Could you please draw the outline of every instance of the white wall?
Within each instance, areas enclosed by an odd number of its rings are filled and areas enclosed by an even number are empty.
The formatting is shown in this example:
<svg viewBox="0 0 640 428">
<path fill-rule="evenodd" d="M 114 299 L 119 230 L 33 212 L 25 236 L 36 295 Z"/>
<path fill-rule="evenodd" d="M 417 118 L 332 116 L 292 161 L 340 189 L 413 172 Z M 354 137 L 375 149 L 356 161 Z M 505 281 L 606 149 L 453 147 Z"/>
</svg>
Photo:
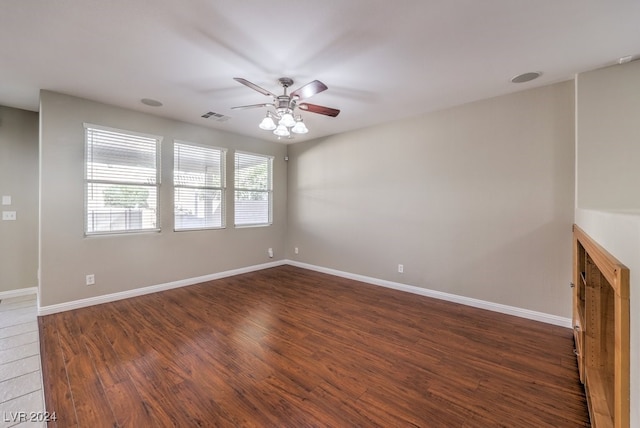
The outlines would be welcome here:
<svg viewBox="0 0 640 428">
<path fill-rule="evenodd" d="M 630 269 L 630 313 L 631 389 L 630 393 L 631 411 L 631 427 L 640 427 L 640 371 L 638 365 L 640 358 L 640 301 L 639 297 L 640 277 L 640 193 L 638 189 L 640 181 L 640 128 L 637 121 L 640 116 L 640 61 L 580 74 L 577 78 L 576 89 L 577 100 L 576 187 L 577 200 L 575 218 L 578 225 L 602 246 Z"/>
<path fill-rule="evenodd" d="M 571 314 L 571 225 L 573 221 L 574 182 L 574 97 L 572 82 L 563 83 L 486 100 L 414 118 L 289 146 L 287 258 L 319 266 L 569 318 Z M 397 273 L 397 266 L 404 264 L 404 274 Z"/>
<path fill-rule="evenodd" d="M 40 306 L 47 306 L 203 276 L 283 259 L 286 221 L 286 186 L 285 145 L 260 141 L 193 125 L 148 115 L 48 91 L 42 91 L 40 113 L 40 205 L 40 265 L 41 269 Z M 161 152 L 162 166 L 162 183 L 160 193 L 160 233 L 145 233 L 84 237 L 84 122 L 127 130 L 164 136 Z M 228 148 L 227 203 L 227 228 L 220 230 L 173 232 L 172 179 L 173 139 Z M 275 156 L 274 163 L 274 222 L 273 226 L 237 229 L 233 227 L 233 156 L 236 149 Z M 96 285 L 85 286 L 86 274 L 95 274 Z M 274 248 L 275 258 L 269 259 L 267 253 L 269 247 Z"/>
<path fill-rule="evenodd" d="M 38 113 L 0 106 L 0 196 L 11 196 L 11 205 L 0 205 L 0 211 L 15 211 L 17 219 L 13 221 L 0 221 L 0 292 L 33 287 L 37 287 L 37 270 L 38 266 L 37 249 L 38 205 Z"/>
</svg>

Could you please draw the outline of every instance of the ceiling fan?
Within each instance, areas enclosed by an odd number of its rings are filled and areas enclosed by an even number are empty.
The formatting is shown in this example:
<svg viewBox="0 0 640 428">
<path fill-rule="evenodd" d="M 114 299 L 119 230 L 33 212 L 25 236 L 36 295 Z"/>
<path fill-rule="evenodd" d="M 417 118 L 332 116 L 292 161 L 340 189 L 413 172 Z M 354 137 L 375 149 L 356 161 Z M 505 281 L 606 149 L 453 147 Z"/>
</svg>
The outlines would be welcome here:
<svg viewBox="0 0 640 428">
<path fill-rule="evenodd" d="M 266 96 L 271 96 L 273 101 L 269 103 L 265 103 L 232 107 L 232 109 L 244 109 L 265 107 L 274 109 L 267 111 L 266 116 L 259 125 L 260 129 L 271 131 L 279 137 L 291 137 L 291 133 L 304 134 L 309 132 L 300 115 L 295 115 L 295 108 L 305 111 L 335 117 L 340 113 L 340 110 L 328 107 L 307 103 L 298 103 L 300 101 L 308 98 L 329 88 L 325 84 L 317 80 L 315 80 L 287 94 L 287 90 L 294 82 L 291 78 L 285 77 L 278 79 L 279 84 L 283 87 L 284 91 L 283 95 L 277 95 L 245 79 L 236 77 L 234 80 Z"/>
</svg>

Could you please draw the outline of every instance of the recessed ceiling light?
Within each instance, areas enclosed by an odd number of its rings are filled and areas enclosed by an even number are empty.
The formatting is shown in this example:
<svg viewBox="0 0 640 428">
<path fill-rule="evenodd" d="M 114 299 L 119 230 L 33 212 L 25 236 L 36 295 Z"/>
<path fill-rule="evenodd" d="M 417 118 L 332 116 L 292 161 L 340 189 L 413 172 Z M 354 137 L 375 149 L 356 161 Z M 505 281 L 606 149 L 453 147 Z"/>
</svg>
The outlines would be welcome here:
<svg viewBox="0 0 640 428">
<path fill-rule="evenodd" d="M 163 105 L 161 102 L 156 100 L 147 98 L 144 98 L 140 100 L 141 102 L 142 103 L 148 106 L 155 107 L 159 107 Z"/>
<path fill-rule="evenodd" d="M 531 81 L 541 76 L 543 74 L 540 72 L 528 72 L 513 77 L 511 80 L 512 83 L 522 83 L 526 82 Z"/>
</svg>

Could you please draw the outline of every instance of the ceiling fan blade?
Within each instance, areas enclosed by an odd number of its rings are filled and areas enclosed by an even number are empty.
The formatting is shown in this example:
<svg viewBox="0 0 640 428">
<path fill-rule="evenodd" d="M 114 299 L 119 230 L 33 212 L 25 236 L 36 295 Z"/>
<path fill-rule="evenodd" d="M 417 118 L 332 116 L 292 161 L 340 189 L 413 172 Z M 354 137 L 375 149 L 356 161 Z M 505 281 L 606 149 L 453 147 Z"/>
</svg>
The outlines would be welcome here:
<svg viewBox="0 0 640 428">
<path fill-rule="evenodd" d="M 231 109 L 249 109 L 254 108 L 267 107 L 274 106 L 274 104 L 272 103 L 262 103 L 264 104 L 259 104 L 247 105 L 231 107 Z"/>
<path fill-rule="evenodd" d="M 271 92 L 245 79 L 236 77 L 235 76 L 234 80 L 260 93 L 261 93 L 266 96 L 271 96 L 275 98 L 277 98 L 277 96 Z"/>
<path fill-rule="evenodd" d="M 316 94 L 328 89 L 328 87 L 323 83 L 317 80 L 315 80 L 301 87 L 294 91 L 290 94 L 292 97 L 296 97 L 300 100 L 308 98 Z"/>
<path fill-rule="evenodd" d="M 297 106 L 302 110 L 334 117 L 338 116 L 340 110 L 328 107 L 313 104 L 303 103 Z"/>
</svg>

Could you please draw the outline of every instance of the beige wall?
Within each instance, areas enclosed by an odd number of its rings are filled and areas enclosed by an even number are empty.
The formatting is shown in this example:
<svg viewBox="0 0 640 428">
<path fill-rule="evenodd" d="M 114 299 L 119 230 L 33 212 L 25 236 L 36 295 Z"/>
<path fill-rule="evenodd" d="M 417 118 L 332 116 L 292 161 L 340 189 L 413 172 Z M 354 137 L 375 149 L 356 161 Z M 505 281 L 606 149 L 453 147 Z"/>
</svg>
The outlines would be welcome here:
<svg viewBox="0 0 640 428">
<path fill-rule="evenodd" d="M 577 78 L 578 95 L 577 100 L 577 132 L 579 144 L 579 160 L 577 170 L 579 185 L 577 189 L 577 207 L 587 209 L 610 210 L 634 210 L 640 214 L 640 193 L 637 188 L 640 181 L 640 169 L 637 164 L 640 157 L 640 126 L 638 126 L 638 114 L 640 107 L 640 60 L 620 66 L 616 66 L 581 74 Z"/>
<path fill-rule="evenodd" d="M 578 196 L 575 217 L 578 225 L 630 269 L 630 303 L 631 397 L 631 427 L 640 427 L 640 371 L 637 363 L 640 359 L 640 269 L 640 193 L 638 189 L 640 182 L 640 129 L 637 122 L 640 115 L 640 61 L 581 74 L 577 78 L 577 142 L 576 159 L 577 169 L 576 192 Z"/>
<path fill-rule="evenodd" d="M 571 316 L 570 270 L 574 193 L 574 94 L 572 81 L 482 101 L 406 120 L 294 145 L 289 147 L 287 258 L 319 266 L 565 317 Z M 404 274 L 397 273 L 397 264 L 404 264 Z M 294 254 L 293 247 L 299 247 L 299 255 Z"/>
<path fill-rule="evenodd" d="M 40 111 L 41 204 L 40 257 L 41 261 L 40 304 L 46 306 L 144 287 L 172 282 L 269 262 L 283 258 L 286 220 L 286 145 L 261 141 L 145 114 L 42 90 Z M 127 130 L 163 136 L 162 147 L 162 183 L 160 193 L 161 232 L 104 236 L 84 237 L 83 228 L 84 198 L 84 122 Z M 173 232 L 172 181 L 173 143 L 174 139 L 228 148 L 227 229 L 219 230 Z M 234 229 L 233 220 L 233 155 L 235 149 L 274 155 L 274 225 L 267 227 Z M 85 286 L 86 274 L 95 274 L 96 285 Z M 276 256 L 268 259 L 267 250 L 271 246 Z"/>
<path fill-rule="evenodd" d="M 8 206 L 0 205 L 1 211 L 16 211 L 17 221 L 0 221 L 0 292 L 37 286 L 37 275 L 38 261 L 37 257 L 38 213 L 38 113 L 0 106 L 0 196 L 11 196 L 12 204 Z"/>
<path fill-rule="evenodd" d="M 41 305 L 49 305 L 193 277 L 266 262 L 266 247 L 274 247 L 277 260 L 283 257 L 331 268 L 570 318 L 571 224 L 577 199 L 576 222 L 632 269 L 632 361 L 638 361 L 640 313 L 634 280 L 640 246 L 640 219 L 631 215 L 582 209 L 596 208 L 635 212 L 639 209 L 638 182 L 638 127 L 640 75 L 639 62 L 579 75 L 577 89 L 577 181 L 574 199 L 574 90 L 572 81 L 478 102 L 406 120 L 290 146 L 288 165 L 282 160 L 288 148 L 44 91 L 42 95 L 42 260 Z M 227 147 L 231 157 L 234 148 L 276 155 L 275 225 L 268 228 L 172 233 L 169 179 L 173 138 Z M 162 233 L 83 238 L 83 122 L 163 135 Z M 37 114 L 2 109 L 0 128 L 0 193 L 5 194 L 7 155 L 25 157 L 9 164 L 21 166 L 15 174 L 31 169 L 37 160 L 33 146 L 7 149 L 7 114 L 20 118 L 11 133 L 21 136 L 10 141 L 35 141 Z M 16 252 L 3 246 L 7 235 L 6 222 L 1 226 L 0 263 L 7 263 Z M 632 363 L 631 400 L 636 403 L 640 394 L 640 373 Z M 23 286 L 33 285 L 36 263 L 32 259 L 25 274 L 10 274 L 30 278 Z M 86 273 L 96 273 L 96 286 L 88 287 L 83 284 Z M 640 409 L 632 407 L 631 426 L 640 425 Z M 0 272 L 3 288 L 7 270 L 3 264 Z M 405 274 L 396 273 L 399 262 L 405 265 Z M 611 185 L 625 190 L 609 192 Z"/>
</svg>

